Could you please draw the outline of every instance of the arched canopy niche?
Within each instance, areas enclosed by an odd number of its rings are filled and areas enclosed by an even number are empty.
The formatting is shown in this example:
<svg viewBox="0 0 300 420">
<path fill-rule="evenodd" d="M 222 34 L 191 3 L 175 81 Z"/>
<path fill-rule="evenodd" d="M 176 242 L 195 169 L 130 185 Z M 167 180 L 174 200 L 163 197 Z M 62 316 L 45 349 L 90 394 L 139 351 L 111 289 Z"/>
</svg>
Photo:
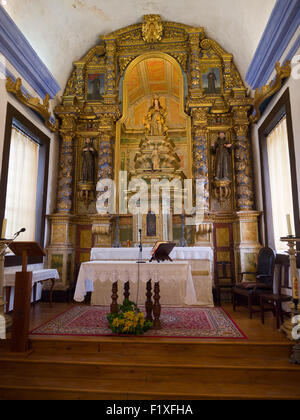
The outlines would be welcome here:
<svg viewBox="0 0 300 420">
<path fill-rule="evenodd" d="M 159 96 L 161 105 L 167 110 L 168 135 L 175 144 L 177 153 L 181 161 L 181 168 L 187 178 L 192 178 L 192 154 L 191 123 L 190 118 L 184 111 L 184 102 L 187 92 L 186 76 L 178 62 L 168 54 L 160 52 L 152 52 L 140 55 L 129 64 L 120 82 L 119 89 L 122 108 L 122 118 L 117 122 L 116 133 L 115 158 L 115 177 L 117 182 L 120 170 L 131 172 L 134 168 L 134 158 L 139 149 L 140 142 L 145 136 L 143 120 L 151 105 L 155 95 Z"/>
</svg>

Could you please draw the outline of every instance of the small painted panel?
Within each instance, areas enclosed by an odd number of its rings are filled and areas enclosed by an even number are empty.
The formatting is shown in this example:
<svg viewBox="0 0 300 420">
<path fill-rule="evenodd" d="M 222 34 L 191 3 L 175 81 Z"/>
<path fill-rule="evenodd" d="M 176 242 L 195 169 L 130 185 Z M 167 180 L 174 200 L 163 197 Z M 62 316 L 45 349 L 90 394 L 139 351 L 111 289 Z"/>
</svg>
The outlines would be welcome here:
<svg viewBox="0 0 300 420">
<path fill-rule="evenodd" d="M 221 94 L 221 73 L 220 69 L 215 67 L 210 67 L 206 73 L 202 74 L 202 86 L 204 90 L 205 94 Z"/>
<path fill-rule="evenodd" d="M 90 101 L 96 101 L 101 100 L 103 99 L 103 95 L 105 91 L 105 74 L 103 73 L 93 73 L 87 75 L 87 100 Z"/>
</svg>

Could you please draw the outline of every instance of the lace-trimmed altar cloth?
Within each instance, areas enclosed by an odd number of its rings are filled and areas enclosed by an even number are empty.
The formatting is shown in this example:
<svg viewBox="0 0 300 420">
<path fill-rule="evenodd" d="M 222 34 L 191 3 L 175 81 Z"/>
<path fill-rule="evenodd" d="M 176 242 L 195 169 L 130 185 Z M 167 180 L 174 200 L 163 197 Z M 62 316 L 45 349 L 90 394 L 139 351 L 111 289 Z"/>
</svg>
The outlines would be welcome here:
<svg viewBox="0 0 300 420">
<path fill-rule="evenodd" d="M 75 301 L 79 302 L 83 301 L 87 292 L 93 292 L 92 297 L 92 305 L 110 305 L 111 301 L 111 293 L 112 283 L 118 281 L 119 285 L 119 303 L 123 302 L 123 284 L 130 281 L 131 300 L 135 302 L 138 295 L 138 304 L 144 304 L 146 299 L 146 283 L 152 278 L 153 287 L 155 282 L 160 282 L 161 305 L 182 306 L 186 305 L 191 306 L 198 304 L 192 276 L 190 264 L 184 261 L 180 262 L 154 263 L 139 264 L 131 261 L 91 261 L 81 264 L 74 297 Z M 138 275 L 140 278 L 139 289 L 138 293 Z"/>
</svg>

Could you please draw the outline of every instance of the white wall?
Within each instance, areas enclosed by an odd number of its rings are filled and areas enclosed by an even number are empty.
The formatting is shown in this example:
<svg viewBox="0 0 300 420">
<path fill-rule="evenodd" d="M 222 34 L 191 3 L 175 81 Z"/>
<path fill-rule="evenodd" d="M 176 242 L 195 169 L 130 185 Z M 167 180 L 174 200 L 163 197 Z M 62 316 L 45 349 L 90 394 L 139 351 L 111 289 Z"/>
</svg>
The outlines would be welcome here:
<svg viewBox="0 0 300 420">
<path fill-rule="evenodd" d="M 208 36 L 217 41 L 229 53 L 234 55 L 235 62 L 244 80 L 254 54 L 275 4 L 277 0 L 130 0 L 8 0 L 5 8 L 41 59 L 52 73 L 62 88 L 65 86 L 72 69 L 72 63 L 82 57 L 91 48 L 100 41 L 99 36 L 104 35 L 127 26 L 142 22 L 144 14 L 160 14 L 164 20 L 177 22 L 197 27 L 203 26 Z"/>
<path fill-rule="evenodd" d="M 8 102 L 12 105 L 19 111 L 29 120 L 50 138 L 50 152 L 49 163 L 48 186 L 47 208 L 46 213 L 47 214 L 54 212 L 57 179 L 57 175 L 59 146 L 58 136 L 50 132 L 35 113 L 17 100 L 14 96 L 6 91 L 6 80 L 2 73 L 0 73 L 0 158 L 0 174 L 1 174 L 3 150 L 6 119 L 7 104 Z M 9 62 L 0 56 L 1 63 L 5 65 L 8 69 L 15 77 L 19 77 L 19 75 Z M 23 85 L 32 96 L 36 97 L 38 96 L 28 84 L 23 81 Z M 49 231 L 48 226 L 46 226 L 45 245 L 47 243 Z"/>
</svg>

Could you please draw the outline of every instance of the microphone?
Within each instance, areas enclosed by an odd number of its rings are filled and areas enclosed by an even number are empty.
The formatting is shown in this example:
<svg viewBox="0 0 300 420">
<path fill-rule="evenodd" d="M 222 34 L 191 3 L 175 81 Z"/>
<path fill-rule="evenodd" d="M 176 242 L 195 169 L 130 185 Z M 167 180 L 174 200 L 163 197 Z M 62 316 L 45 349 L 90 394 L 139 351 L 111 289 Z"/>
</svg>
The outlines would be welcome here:
<svg viewBox="0 0 300 420">
<path fill-rule="evenodd" d="M 1 250 L 0 255 L 1 256 L 5 255 L 6 249 L 10 248 L 9 247 L 19 235 L 21 233 L 25 232 L 26 230 L 27 229 L 23 228 L 21 229 L 17 232 L 15 233 L 13 237 L 10 241 L 6 243 L 5 247 Z"/>
<path fill-rule="evenodd" d="M 14 236 L 17 236 L 21 233 L 25 232 L 26 230 L 27 229 L 24 228 L 20 229 L 17 233 L 16 232 Z"/>
</svg>

